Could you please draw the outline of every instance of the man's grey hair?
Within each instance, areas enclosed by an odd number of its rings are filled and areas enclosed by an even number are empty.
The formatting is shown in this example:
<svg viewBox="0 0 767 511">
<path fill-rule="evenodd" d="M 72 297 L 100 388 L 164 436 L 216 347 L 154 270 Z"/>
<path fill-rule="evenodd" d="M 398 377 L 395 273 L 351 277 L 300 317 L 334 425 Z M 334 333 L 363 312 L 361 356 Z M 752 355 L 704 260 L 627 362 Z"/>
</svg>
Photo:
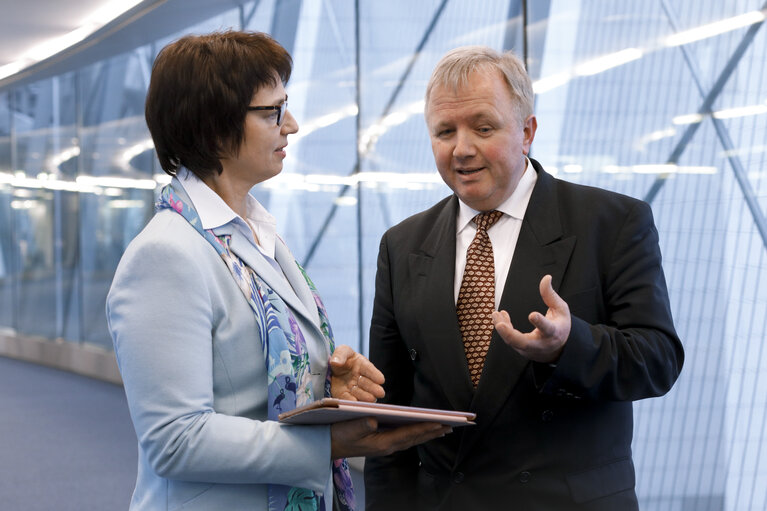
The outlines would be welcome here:
<svg viewBox="0 0 767 511">
<path fill-rule="evenodd" d="M 534 100 L 534 94 L 531 80 L 521 59 L 511 51 L 501 52 L 486 46 L 463 46 L 452 50 L 445 54 L 436 66 L 427 84 L 425 100 L 426 113 L 428 116 L 429 100 L 434 88 L 439 86 L 456 92 L 467 83 L 470 75 L 478 70 L 496 69 L 503 76 L 516 107 L 516 112 L 521 122 L 533 114 Z"/>
</svg>

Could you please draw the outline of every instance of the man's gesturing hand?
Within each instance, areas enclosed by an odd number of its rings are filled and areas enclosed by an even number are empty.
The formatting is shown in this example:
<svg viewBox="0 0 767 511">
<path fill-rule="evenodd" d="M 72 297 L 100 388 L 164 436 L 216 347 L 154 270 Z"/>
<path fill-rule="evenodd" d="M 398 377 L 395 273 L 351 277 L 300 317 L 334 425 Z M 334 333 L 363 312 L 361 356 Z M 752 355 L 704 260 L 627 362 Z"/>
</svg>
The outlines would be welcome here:
<svg viewBox="0 0 767 511">
<path fill-rule="evenodd" d="M 528 318 L 535 328 L 530 333 L 523 333 L 514 328 L 506 311 L 493 311 L 492 316 L 494 326 L 504 341 L 527 359 L 543 363 L 555 362 L 561 353 L 570 333 L 571 321 L 569 306 L 553 289 L 550 275 L 546 275 L 542 279 L 539 287 L 541 296 L 548 309 L 545 316 L 537 312 L 530 313 Z"/>
</svg>

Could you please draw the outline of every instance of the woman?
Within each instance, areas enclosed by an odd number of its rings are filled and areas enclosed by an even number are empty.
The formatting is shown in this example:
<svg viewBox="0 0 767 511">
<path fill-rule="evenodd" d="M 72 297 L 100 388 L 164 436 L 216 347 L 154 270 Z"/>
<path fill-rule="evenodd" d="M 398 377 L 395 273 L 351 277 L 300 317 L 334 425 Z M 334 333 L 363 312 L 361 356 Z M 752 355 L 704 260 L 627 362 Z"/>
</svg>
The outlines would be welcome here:
<svg viewBox="0 0 767 511">
<path fill-rule="evenodd" d="M 363 357 L 344 345 L 334 351 L 333 336 L 317 290 L 275 231 L 275 220 L 248 192 L 256 184 L 277 175 L 282 168 L 288 136 L 299 129 L 288 109 L 285 87 L 293 65 L 287 51 L 268 36 L 257 33 L 227 32 L 182 38 L 163 49 L 155 61 L 146 102 L 146 118 L 162 168 L 174 178 L 161 194 L 156 215 L 128 247 L 119 265 L 107 301 L 108 321 L 139 445 L 138 479 L 131 503 L 131 510 L 190 509 L 330 509 L 333 501 L 342 509 L 355 508 L 345 457 L 393 452 L 445 434 L 450 429 L 434 424 L 420 424 L 377 433 L 374 419 L 364 419 L 325 426 L 288 426 L 275 422 L 278 414 L 324 396 L 372 401 L 383 396 L 383 375 Z"/>
</svg>

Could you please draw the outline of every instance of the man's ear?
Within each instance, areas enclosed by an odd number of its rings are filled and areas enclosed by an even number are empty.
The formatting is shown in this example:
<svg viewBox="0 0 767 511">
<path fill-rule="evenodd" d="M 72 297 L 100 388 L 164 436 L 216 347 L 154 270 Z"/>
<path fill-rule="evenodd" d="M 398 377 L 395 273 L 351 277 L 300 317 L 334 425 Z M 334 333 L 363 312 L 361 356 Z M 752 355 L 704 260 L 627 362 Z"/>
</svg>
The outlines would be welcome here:
<svg viewBox="0 0 767 511">
<path fill-rule="evenodd" d="M 530 115 L 525 119 L 523 127 L 524 134 L 523 139 L 524 154 L 526 155 L 529 153 L 531 145 L 534 139 L 535 134 L 537 129 L 537 120 L 535 115 Z"/>
</svg>

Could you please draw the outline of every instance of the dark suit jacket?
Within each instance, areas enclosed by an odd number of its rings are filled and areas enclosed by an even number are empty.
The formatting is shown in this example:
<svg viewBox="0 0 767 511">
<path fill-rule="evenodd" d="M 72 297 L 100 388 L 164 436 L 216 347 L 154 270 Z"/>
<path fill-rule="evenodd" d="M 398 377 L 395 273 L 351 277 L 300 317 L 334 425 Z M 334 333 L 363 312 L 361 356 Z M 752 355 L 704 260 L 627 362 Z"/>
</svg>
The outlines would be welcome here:
<svg viewBox="0 0 767 511">
<path fill-rule="evenodd" d="M 530 362 L 509 347 L 494 332 L 478 388 L 472 388 L 456 316 L 454 289 L 457 199 L 455 195 L 389 229 L 381 240 L 370 339 L 370 359 L 386 375 L 384 402 L 476 412 L 476 426 L 459 428 L 445 437 L 387 457 L 367 458 L 365 470 L 367 510 L 481 510 L 486 509 L 623 511 L 637 509 L 631 447 L 633 423 L 632 401 L 664 394 L 671 388 L 683 365 L 683 350 L 673 325 L 652 212 L 646 203 L 626 196 L 555 179 L 531 159 L 538 178 L 526 212 L 499 308 L 508 311 L 515 327 L 525 332 L 533 329 L 527 318 L 530 311 L 547 311 L 538 291 L 542 276 L 552 274 L 554 288 L 569 305 L 572 317 L 571 333 L 556 367 Z"/>
</svg>

